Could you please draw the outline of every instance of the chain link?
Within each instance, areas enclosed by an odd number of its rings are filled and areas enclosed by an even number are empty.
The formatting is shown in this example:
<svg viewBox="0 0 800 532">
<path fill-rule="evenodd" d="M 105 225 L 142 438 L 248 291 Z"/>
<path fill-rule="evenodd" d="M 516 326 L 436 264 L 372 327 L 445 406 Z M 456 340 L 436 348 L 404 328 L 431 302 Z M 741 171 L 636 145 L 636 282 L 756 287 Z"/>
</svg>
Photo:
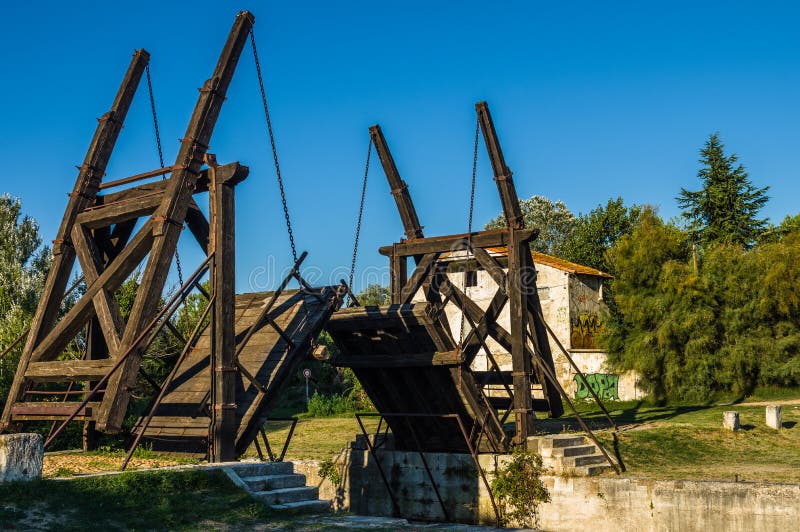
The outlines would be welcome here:
<svg viewBox="0 0 800 532">
<path fill-rule="evenodd" d="M 363 213 L 365 205 L 365 199 L 371 155 L 373 143 L 371 136 L 370 137 L 368 147 L 361 193 L 359 210 L 353 251 L 351 265 L 349 276 L 349 286 L 352 291 L 353 287 L 354 275 L 355 270 L 360 234 L 362 223 Z"/>
<path fill-rule="evenodd" d="M 465 267 L 462 282 L 462 291 L 466 295 L 467 266 L 471 253 L 471 244 L 472 240 L 471 236 L 473 223 L 474 205 L 476 180 L 480 122 L 478 117 L 476 121 L 473 151 L 473 161 L 471 181 L 471 187 L 469 207 L 467 246 L 467 254 L 464 260 Z M 463 342 L 465 329 L 465 310 L 462 308 L 459 344 L 461 350 Z"/>
<path fill-rule="evenodd" d="M 251 28 L 250 33 L 250 37 L 260 90 L 272 152 L 285 220 L 293 258 L 296 263 L 298 259 L 296 248 L 290 216 L 288 208 L 284 185 L 281 173 L 273 130 L 271 122 L 260 63 L 257 51 L 256 43 L 253 30 Z"/>
<path fill-rule="evenodd" d="M 164 168 L 165 165 L 158 121 L 151 77 L 151 75 L 149 63 L 146 67 L 146 77 L 153 120 L 156 142 L 159 160 L 160 168 Z M 177 246 L 176 244 L 175 256 L 177 272 L 180 286 L 184 284 L 182 268 L 180 257 Z M 166 180 L 166 172 L 162 176 L 162 180 Z"/>
</svg>

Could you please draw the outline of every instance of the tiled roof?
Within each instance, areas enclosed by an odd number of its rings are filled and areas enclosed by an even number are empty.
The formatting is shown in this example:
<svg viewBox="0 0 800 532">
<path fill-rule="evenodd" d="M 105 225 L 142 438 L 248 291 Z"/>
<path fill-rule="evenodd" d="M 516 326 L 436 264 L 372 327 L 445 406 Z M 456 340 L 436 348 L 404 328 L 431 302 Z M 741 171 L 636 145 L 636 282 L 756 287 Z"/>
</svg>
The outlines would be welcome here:
<svg viewBox="0 0 800 532">
<path fill-rule="evenodd" d="M 535 251 L 530 252 L 535 263 L 547 265 L 570 273 L 577 274 L 588 275 L 606 278 L 612 278 L 613 276 L 597 269 L 571 262 L 560 258 Z M 507 255 L 507 247 L 486 248 L 490 253 L 494 253 L 502 255 Z"/>
</svg>

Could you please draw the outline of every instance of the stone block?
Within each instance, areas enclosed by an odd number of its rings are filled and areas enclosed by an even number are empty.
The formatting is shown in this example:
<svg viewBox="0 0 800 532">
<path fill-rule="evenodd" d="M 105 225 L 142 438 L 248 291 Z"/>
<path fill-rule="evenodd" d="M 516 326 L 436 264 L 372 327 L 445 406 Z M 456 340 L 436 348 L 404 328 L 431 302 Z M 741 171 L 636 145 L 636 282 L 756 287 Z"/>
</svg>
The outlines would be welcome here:
<svg viewBox="0 0 800 532">
<path fill-rule="evenodd" d="M 0 482 L 27 481 L 40 478 L 42 473 L 44 449 L 42 436 L 38 434 L 26 433 L 0 435 Z"/>
<path fill-rule="evenodd" d="M 782 407 L 779 405 L 768 405 L 766 408 L 766 425 L 771 428 L 776 429 L 782 429 Z"/>
<path fill-rule="evenodd" d="M 739 414 L 738 411 L 724 411 L 723 414 L 723 427 L 734 432 L 739 430 L 740 428 Z"/>
</svg>

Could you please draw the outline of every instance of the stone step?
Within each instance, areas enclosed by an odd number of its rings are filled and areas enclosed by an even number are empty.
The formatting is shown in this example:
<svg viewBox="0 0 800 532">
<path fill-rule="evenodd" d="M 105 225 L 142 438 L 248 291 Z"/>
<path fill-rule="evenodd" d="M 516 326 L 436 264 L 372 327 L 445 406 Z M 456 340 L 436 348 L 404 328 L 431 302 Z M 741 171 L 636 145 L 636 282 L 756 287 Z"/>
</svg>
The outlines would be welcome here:
<svg viewBox="0 0 800 532">
<path fill-rule="evenodd" d="M 254 492 L 253 496 L 270 506 L 275 505 L 284 504 L 302 501 L 318 500 L 319 488 L 315 486 L 309 487 L 304 486 L 300 487 L 285 488 L 273 490 Z"/>
<path fill-rule="evenodd" d="M 586 441 L 584 436 L 580 435 L 571 435 L 566 434 L 562 435 L 554 435 L 548 436 L 530 437 L 528 440 L 530 448 L 539 452 L 549 449 L 579 446 L 584 445 Z"/>
<path fill-rule="evenodd" d="M 563 467 L 567 468 L 570 467 L 576 467 L 607 463 L 606 458 L 601 454 L 594 454 L 590 455 L 564 457 L 562 461 Z"/>
<path fill-rule="evenodd" d="M 248 477 L 275 475 L 284 475 L 293 473 L 293 464 L 290 462 L 242 462 L 231 466 L 236 474 L 243 478 Z"/>
<path fill-rule="evenodd" d="M 543 459 L 550 458 L 557 458 L 592 454 L 596 452 L 598 448 L 593 444 L 588 444 L 586 445 L 581 445 L 566 447 L 556 447 L 541 450 L 541 455 Z"/>
<path fill-rule="evenodd" d="M 320 500 L 309 500 L 278 504 L 270 505 L 270 508 L 274 510 L 290 513 L 326 513 L 331 511 L 331 501 L 327 500 Z"/>
<path fill-rule="evenodd" d="M 242 481 L 246 483 L 249 490 L 254 492 L 280 489 L 285 488 L 302 487 L 306 485 L 306 477 L 301 474 L 279 474 L 275 475 L 266 475 L 246 477 L 242 477 Z"/>
</svg>

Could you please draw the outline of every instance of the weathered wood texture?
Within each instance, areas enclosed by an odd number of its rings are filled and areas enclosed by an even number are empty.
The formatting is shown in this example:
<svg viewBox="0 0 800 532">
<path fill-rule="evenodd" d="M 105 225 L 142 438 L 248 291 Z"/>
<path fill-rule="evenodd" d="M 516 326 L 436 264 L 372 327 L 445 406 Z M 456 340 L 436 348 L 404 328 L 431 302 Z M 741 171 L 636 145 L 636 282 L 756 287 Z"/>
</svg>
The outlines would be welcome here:
<svg viewBox="0 0 800 532">
<path fill-rule="evenodd" d="M 333 364 L 351 367 L 380 413 L 458 414 L 469 432 L 475 425 L 483 427 L 484 435 L 480 440 L 482 450 L 503 448 L 506 436 L 498 422 L 494 422 L 488 405 L 483 401 L 481 391 L 468 369 L 464 369 L 449 331 L 444 329 L 427 302 L 408 305 L 346 308 L 335 313 L 328 324 L 327 329 L 344 356 L 332 360 Z M 388 418 L 398 448 L 417 450 L 415 435 L 424 451 L 470 452 L 455 419 L 413 418 Z M 429 357 L 430 363 L 422 364 L 420 358 Z M 477 430 L 471 444 L 478 444 Z"/>
<path fill-rule="evenodd" d="M 49 334 L 55 323 L 66 286 L 74 264 L 75 254 L 71 240 L 72 230 L 79 213 L 92 204 L 131 103 L 139 82 L 149 60 L 149 54 L 143 50 L 136 50 L 110 110 L 101 117 L 79 173 L 53 246 L 53 259 L 38 307 L 33 319 L 28 337 L 0 421 L 0 431 L 6 431 L 11 423 L 11 405 L 21 400 L 26 384 L 24 376 L 28 363 L 34 358 L 34 351 L 45 336 Z"/>
<path fill-rule="evenodd" d="M 322 299 L 298 290 L 286 291 L 280 295 L 269 314 L 269 318 L 290 338 L 294 347 L 290 346 L 273 326 L 266 322 L 260 325 L 243 348 L 240 342 L 245 338 L 272 293 L 268 292 L 240 294 L 235 298 L 235 324 L 239 364 L 260 383 L 257 387 L 241 373 L 235 376 L 236 430 L 236 455 L 243 453 L 255 438 L 285 386 L 297 370 L 330 316 L 339 307 L 338 287 L 326 287 L 314 290 Z M 201 453 L 206 452 L 211 424 L 210 410 L 211 382 L 210 354 L 212 338 L 211 329 L 207 328 L 180 367 L 153 419 L 144 434 L 143 442 L 155 450 Z"/>
</svg>

